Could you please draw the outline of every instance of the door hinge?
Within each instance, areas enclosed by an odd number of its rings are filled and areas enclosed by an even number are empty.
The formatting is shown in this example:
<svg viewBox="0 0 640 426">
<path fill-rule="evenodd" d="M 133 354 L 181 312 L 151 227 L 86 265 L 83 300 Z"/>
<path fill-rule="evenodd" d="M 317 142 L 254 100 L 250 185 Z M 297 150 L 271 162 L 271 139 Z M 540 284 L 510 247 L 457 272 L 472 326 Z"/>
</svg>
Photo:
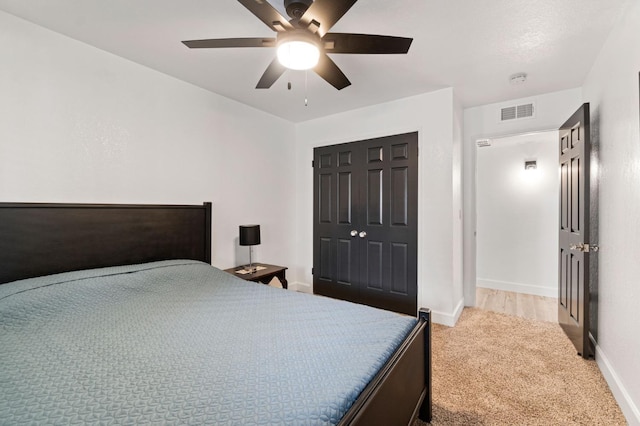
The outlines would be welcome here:
<svg viewBox="0 0 640 426">
<path fill-rule="evenodd" d="M 312 162 L 312 167 L 315 167 L 315 161 L 312 160 L 311 164 Z"/>
<path fill-rule="evenodd" d="M 313 276 L 314 272 L 314 268 L 311 269 L 311 273 Z"/>
</svg>

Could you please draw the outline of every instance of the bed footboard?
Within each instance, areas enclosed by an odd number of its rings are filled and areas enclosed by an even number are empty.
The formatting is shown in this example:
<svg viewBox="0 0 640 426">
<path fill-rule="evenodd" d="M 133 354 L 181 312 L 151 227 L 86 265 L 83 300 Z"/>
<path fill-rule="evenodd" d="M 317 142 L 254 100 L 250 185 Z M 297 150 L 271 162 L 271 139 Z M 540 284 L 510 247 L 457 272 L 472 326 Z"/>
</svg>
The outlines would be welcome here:
<svg viewBox="0 0 640 426">
<path fill-rule="evenodd" d="M 401 345 L 365 389 L 338 425 L 410 425 L 417 416 L 423 421 L 430 422 L 432 414 L 431 375 L 431 315 L 429 309 L 421 309 L 419 315 L 419 322 Z"/>
</svg>

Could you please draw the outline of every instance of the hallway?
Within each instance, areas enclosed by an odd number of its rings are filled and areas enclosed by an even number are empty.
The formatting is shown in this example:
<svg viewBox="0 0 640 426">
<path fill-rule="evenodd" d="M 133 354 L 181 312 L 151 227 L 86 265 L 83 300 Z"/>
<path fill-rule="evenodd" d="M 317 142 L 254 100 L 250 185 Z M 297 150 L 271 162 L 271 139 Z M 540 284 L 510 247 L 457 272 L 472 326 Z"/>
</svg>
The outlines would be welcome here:
<svg viewBox="0 0 640 426">
<path fill-rule="evenodd" d="M 485 310 L 504 313 L 530 319 L 557 323 L 557 298 L 546 297 L 491 289 L 478 287 L 476 290 L 476 307 Z"/>
</svg>

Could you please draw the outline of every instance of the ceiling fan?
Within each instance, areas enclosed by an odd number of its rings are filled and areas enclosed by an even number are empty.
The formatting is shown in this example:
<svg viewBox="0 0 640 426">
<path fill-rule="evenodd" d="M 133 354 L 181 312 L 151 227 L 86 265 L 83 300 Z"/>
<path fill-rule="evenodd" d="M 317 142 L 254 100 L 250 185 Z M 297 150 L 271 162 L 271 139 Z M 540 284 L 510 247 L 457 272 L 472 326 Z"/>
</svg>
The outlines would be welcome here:
<svg viewBox="0 0 640 426">
<path fill-rule="evenodd" d="M 412 38 L 377 35 L 327 32 L 358 0 L 284 0 L 285 9 L 291 19 L 287 20 L 272 6 L 265 0 L 237 0 L 276 33 L 276 38 L 238 38 L 191 40 L 181 42 L 190 48 L 272 47 L 277 47 L 277 57 L 271 62 L 257 84 L 256 88 L 263 89 L 270 88 L 287 69 L 303 70 L 311 69 L 339 91 L 352 84 L 335 63 L 327 54 L 337 53 L 342 54 L 406 54 L 412 42 Z"/>
</svg>

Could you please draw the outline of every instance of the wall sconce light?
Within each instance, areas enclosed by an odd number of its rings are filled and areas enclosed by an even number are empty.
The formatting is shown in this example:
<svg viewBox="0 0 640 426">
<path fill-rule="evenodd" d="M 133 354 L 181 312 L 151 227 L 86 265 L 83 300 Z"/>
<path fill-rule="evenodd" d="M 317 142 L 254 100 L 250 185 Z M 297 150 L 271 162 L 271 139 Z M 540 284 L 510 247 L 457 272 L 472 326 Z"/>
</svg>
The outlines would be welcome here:
<svg viewBox="0 0 640 426">
<path fill-rule="evenodd" d="M 537 161 L 535 160 L 525 160 L 525 162 L 524 166 L 525 170 L 536 170 L 537 168 Z"/>
</svg>

